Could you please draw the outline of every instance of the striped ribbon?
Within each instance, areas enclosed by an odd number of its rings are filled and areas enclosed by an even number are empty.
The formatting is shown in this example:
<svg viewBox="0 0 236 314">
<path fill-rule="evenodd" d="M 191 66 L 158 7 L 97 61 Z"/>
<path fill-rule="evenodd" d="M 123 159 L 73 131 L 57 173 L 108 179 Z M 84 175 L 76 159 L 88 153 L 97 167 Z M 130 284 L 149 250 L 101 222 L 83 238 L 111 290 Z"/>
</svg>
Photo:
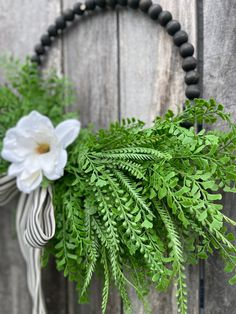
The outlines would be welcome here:
<svg viewBox="0 0 236 314">
<path fill-rule="evenodd" d="M 16 227 L 19 244 L 22 254 L 27 266 L 27 281 L 28 287 L 33 303 L 33 307 L 32 314 L 46 314 L 45 304 L 42 290 L 41 271 L 40 259 L 41 253 L 41 248 L 54 236 L 55 230 L 55 224 L 54 211 L 52 203 L 52 192 L 50 187 L 48 188 L 39 188 L 29 194 L 21 193 L 18 203 L 16 218 Z M 7 204 L 18 192 L 14 178 L 6 176 L 2 176 L 0 179 L 0 206 Z"/>
<path fill-rule="evenodd" d="M 17 190 L 15 178 L 7 176 L 0 176 L 0 206 L 6 205 L 12 199 L 16 196 L 19 191 Z"/>
</svg>

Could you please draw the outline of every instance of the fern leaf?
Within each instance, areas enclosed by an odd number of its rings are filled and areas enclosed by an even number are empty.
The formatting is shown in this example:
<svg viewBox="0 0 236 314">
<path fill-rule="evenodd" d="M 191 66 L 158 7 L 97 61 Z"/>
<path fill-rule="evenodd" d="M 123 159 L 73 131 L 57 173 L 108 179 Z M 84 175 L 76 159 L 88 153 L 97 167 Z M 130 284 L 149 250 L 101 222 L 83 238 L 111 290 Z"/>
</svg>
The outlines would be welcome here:
<svg viewBox="0 0 236 314">
<path fill-rule="evenodd" d="M 177 271 L 177 284 L 178 286 L 177 295 L 179 312 L 182 314 L 187 314 L 187 295 L 185 279 L 184 268 L 182 264 L 183 264 L 183 256 L 182 247 L 179 236 L 175 228 L 174 224 L 168 211 L 163 202 L 162 206 L 156 203 L 155 204 L 156 208 L 166 228 L 166 229 L 172 250 L 172 253 L 174 257 L 174 265 L 176 265 Z"/>
<path fill-rule="evenodd" d="M 128 177 L 120 171 L 114 169 L 113 171 L 114 173 L 120 181 L 122 185 L 126 188 L 127 192 L 129 193 L 145 212 L 149 214 L 153 217 L 154 216 L 152 212 L 148 206 L 145 201 L 139 193 L 139 192 Z"/>
<path fill-rule="evenodd" d="M 81 296 L 83 296 L 87 289 L 91 281 L 93 273 L 94 273 L 95 269 L 99 254 L 98 253 L 98 245 L 96 241 L 95 237 L 94 237 L 91 243 L 91 245 L 86 248 L 89 250 L 88 255 L 88 259 L 86 265 L 86 273 L 83 286 L 81 292 Z"/>
<path fill-rule="evenodd" d="M 103 265 L 104 271 L 104 285 L 102 295 L 102 314 L 104 314 L 106 313 L 107 303 L 108 303 L 109 291 L 110 280 L 108 264 L 106 254 L 105 249 L 103 249 L 101 261 Z"/>
</svg>

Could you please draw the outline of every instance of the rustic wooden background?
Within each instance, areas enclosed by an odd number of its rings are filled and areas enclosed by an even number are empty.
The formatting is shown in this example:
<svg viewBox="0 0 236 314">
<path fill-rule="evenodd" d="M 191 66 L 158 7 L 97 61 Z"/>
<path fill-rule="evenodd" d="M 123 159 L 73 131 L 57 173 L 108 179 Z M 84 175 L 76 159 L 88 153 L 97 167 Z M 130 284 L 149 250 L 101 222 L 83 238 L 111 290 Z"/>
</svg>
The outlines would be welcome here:
<svg viewBox="0 0 236 314">
<path fill-rule="evenodd" d="M 79 108 L 83 125 L 92 122 L 98 127 L 105 127 L 110 121 L 129 116 L 137 116 L 150 123 L 157 114 L 162 114 L 170 107 L 175 110 L 184 100 L 183 74 L 178 53 L 167 33 L 155 22 L 151 21 L 141 13 L 130 9 L 120 9 L 81 19 L 61 41 L 57 42 L 51 52 L 48 64 L 56 68 L 58 72 L 66 75 L 76 84 L 78 100 L 74 107 Z M 179 19 L 183 27 L 190 35 L 190 39 L 198 48 L 198 55 L 200 62 L 200 71 L 203 76 L 202 92 L 204 97 L 213 96 L 223 103 L 236 118 L 236 38 L 236 0 L 158 0 L 164 9 L 170 10 L 175 18 Z M 53 21 L 64 9 L 73 5 L 76 0 L 0 0 L 0 55 L 11 54 L 21 58 L 31 53 L 39 37 Z M 0 314 L 31 314 L 31 302 L 26 288 L 25 267 L 20 254 L 16 238 L 14 225 L 15 213 L 15 203 L 0 210 Z M 236 287 L 227 286 L 227 277 L 222 270 L 222 265 L 218 257 L 214 256 L 207 262 L 197 267 L 190 267 L 188 271 L 189 291 L 189 314 L 236 314 Z M 94 278 L 92 289 L 93 296 L 89 305 L 77 305 L 76 295 L 73 284 L 68 283 L 63 277 L 56 272 L 52 261 L 50 268 L 43 273 L 48 314 L 100 314 L 100 281 Z M 167 294 L 150 293 L 150 300 L 154 314 L 176 314 L 175 288 L 171 287 Z M 107 314 L 123 314 L 122 303 L 115 290 L 111 295 Z M 236 197 L 225 195 L 225 210 L 236 219 Z M 143 308 L 130 289 L 130 294 L 134 302 L 134 314 L 144 314 Z M 199 303 L 200 293 L 202 297 Z"/>
</svg>

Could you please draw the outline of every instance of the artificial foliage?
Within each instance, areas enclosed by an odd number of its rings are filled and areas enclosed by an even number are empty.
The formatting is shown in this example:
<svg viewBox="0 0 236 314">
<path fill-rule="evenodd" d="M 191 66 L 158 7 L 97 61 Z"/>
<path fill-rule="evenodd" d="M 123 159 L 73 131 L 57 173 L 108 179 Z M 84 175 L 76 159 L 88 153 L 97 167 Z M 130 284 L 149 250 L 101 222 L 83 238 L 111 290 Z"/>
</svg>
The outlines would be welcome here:
<svg viewBox="0 0 236 314">
<path fill-rule="evenodd" d="M 134 118 L 112 123 L 108 128 L 94 132 L 92 128 L 83 128 L 78 139 L 68 150 L 69 156 L 64 176 L 56 182 L 43 181 L 44 186 L 52 185 L 56 222 L 56 234 L 45 249 L 41 260 L 45 265 L 52 254 L 56 260 L 57 269 L 71 280 L 76 282 L 80 302 L 89 301 L 88 291 L 94 272 L 99 274 L 103 277 L 102 306 L 102 313 L 106 312 L 110 288 L 114 284 L 118 289 L 127 313 L 132 313 L 132 305 L 129 298 L 129 286 L 133 287 L 140 299 L 144 302 L 147 313 L 150 311 L 146 297 L 151 286 L 155 286 L 157 290 L 165 291 L 173 281 L 177 286 L 177 302 L 180 313 L 187 313 L 187 289 L 185 269 L 188 264 L 194 264 L 218 251 L 225 263 L 225 271 L 235 273 L 236 259 L 236 251 L 233 234 L 227 231 L 228 225 L 236 226 L 235 222 L 225 215 L 220 201 L 223 191 L 235 193 L 236 173 L 235 161 L 236 137 L 236 127 L 232 122 L 229 114 L 225 113 L 222 105 L 213 100 L 196 99 L 192 102 L 186 101 L 185 110 L 175 115 L 169 110 L 164 117 L 157 117 L 151 127 L 145 127 L 144 123 Z M 0 88 L 0 150 L 5 132 L 23 116 L 35 109 L 48 117 L 55 123 L 63 121 L 66 111 L 65 104 L 69 105 L 73 103 L 73 98 L 67 98 L 72 94 L 70 85 L 53 73 L 43 79 L 35 67 L 28 63 L 16 69 L 12 66 L 7 84 Z M 196 131 L 194 127 L 187 129 L 183 127 L 184 122 L 212 124 L 219 120 L 224 120 L 227 124 L 227 131 L 207 130 Z M 0 173 L 5 173 L 9 164 L 1 160 Z M 229 284 L 236 283 L 236 277 L 234 273 Z"/>
</svg>

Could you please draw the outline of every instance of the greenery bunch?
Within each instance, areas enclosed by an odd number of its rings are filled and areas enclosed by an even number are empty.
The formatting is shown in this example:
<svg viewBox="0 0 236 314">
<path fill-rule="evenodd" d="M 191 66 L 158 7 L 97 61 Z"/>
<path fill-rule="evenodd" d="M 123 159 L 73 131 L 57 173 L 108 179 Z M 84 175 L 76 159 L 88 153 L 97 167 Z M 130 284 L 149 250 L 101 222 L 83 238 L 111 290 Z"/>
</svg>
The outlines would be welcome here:
<svg viewBox="0 0 236 314">
<path fill-rule="evenodd" d="M 195 99 L 193 103 L 186 101 L 185 110 L 176 116 L 170 111 L 163 117 L 157 117 L 151 128 L 145 128 L 144 122 L 134 119 L 128 119 L 121 122 L 112 123 L 108 129 L 95 132 L 90 128 L 83 129 L 78 139 L 68 150 L 69 156 L 64 177 L 57 181 L 52 182 L 56 221 L 56 234 L 44 251 L 43 260 L 44 265 L 51 254 L 55 256 L 58 270 L 71 280 L 76 282 L 80 301 L 87 301 L 89 286 L 94 272 L 102 274 L 104 282 L 103 290 L 102 313 L 106 312 L 110 286 L 113 282 L 120 293 L 127 313 L 132 313 L 132 308 L 128 293 L 128 286 L 132 286 L 149 311 L 145 297 L 153 284 L 160 291 L 165 291 L 173 280 L 177 286 L 177 301 L 179 310 L 182 314 L 187 313 L 187 291 L 185 270 L 186 266 L 207 258 L 217 249 L 225 262 L 225 272 L 234 272 L 236 265 L 236 251 L 233 234 L 227 231 L 226 224 L 236 225 L 234 221 L 224 215 L 220 201 L 223 191 L 236 193 L 236 173 L 235 158 L 236 140 L 236 127 L 231 121 L 230 115 L 224 112 L 222 105 L 213 100 Z M 12 75 L 7 85 L 0 87 L 0 144 L 8 127 L 14 126 L 20 117 L 35 109 L 46 115 L 56 123 L 64 119 L 65 103 L 70 105 L 74 99 L 68 99 L 72 88 L 55 74 L 43 79 L 32 65 L 26 64 Z M 220 118 L 228 123 L 228 131 L 211 131 L 202 130 L 197 133 L 194 127 L 187 129 L 183 127 L 184 122 L 214 124 Z M 6 172 L 8 164 L 1 160 L 0 173 Z M 236 274 L 230 280 L 231 285 L 236 283 Z"/>
</svg>

